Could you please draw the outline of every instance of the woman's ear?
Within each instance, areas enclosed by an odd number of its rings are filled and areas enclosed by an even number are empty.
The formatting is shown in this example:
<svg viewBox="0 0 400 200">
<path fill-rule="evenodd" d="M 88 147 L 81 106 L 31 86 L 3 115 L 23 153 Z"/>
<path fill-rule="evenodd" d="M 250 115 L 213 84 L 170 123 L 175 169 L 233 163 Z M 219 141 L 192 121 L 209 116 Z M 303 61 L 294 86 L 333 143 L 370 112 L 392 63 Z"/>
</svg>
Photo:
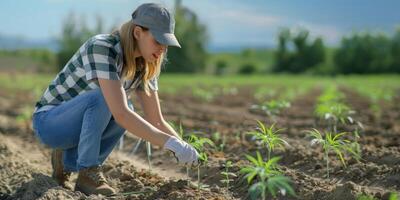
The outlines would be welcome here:
<svg viewBox="0 0 400 200">
<path fill-rule="evenodd" d="M 142 31 L 140 27 L 136 26 L 135 26 L 133 30 L 133 34 L 136 40 L 138 40 L 140 38 L 141 34 Z"/>
</svg>

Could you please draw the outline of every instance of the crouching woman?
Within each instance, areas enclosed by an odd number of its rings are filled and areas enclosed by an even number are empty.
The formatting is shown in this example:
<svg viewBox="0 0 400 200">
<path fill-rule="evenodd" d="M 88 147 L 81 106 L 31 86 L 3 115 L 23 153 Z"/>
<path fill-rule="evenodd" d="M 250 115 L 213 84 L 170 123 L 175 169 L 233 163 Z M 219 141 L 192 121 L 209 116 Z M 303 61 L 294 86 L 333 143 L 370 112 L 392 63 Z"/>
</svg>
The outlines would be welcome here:
<svg viewBox="0 0 400 200">
<path fill-rule="evenodd" d="M 139 6 L 132 14 L 132 19 L 122 25 L 120 29 L 110 34 L 103 34 L 94 36 L 85 42 L 73 56 L 50 84 L 41 98 L 36 104 L 33 116 L 33 125 L 35 133 L 40 141 L 53 149 L 51 160 L 53 170 L 52 177 L 63 187 L 73 189 L 68 181 L 72 172 L 78 172 L 78 178 L 74 189 L 87 194 L 96 194 L 111 195 L 116 193 L 115 189 L 109 186 L 101 170 L 102 165 L 126 130 L 151 143 L 173 152 L 179 163 L 194 165 L 198 165 L 198 154 L 194 148 L 180 139 L 177 133 L 165 121 L 161 112 L 157 91 L 160 68 L 168 46 L 180 46 L 174 34 L 174 18 L 167 9 L 160 5 L 150 3 Z M 144 118 L 135 113 L 128 103 L 128 97 L 131 91 L 135 91 L 144 111 Z"/>
</svg>

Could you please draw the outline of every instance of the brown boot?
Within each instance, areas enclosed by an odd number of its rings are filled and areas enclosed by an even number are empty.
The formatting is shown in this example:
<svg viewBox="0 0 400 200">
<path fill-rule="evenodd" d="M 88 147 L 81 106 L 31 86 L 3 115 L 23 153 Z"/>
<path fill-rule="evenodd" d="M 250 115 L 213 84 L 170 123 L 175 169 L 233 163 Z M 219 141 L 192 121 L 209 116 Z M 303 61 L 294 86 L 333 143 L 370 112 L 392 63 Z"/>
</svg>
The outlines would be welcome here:
<svg viewBox="0 0 400 200">
<path fill-rule="evenodd" d="M 53 169 L 52 178 L 55 179 L 58 184 L 63 187 L 67 189 L 72 190 L 73 189 L 72 185 L 68 183 L 68 179 L 70 178 L 71 172 L 67 172 L 64 170 L 63 161 L 63 156 L 62 158 L 63 153 L 61 149 L 55 149 L 52 151 L 51 158 L 52 167 Z"/>
<path fill-rule="evenodd" d="M 80 191 L 86 194 L 86 195 L 95 194 L 101 194 L 106 196 L 116 194 L 116 192 L 113 188 L 108 185 L 106 180 L 102 172 L 101 173 L 101 168 L 97 166 L 94 167 L 86 168 L 79 171 L 79 173 L 78 178 L 76 182 L 75 189 L 76 191 Z"/>
</svg>

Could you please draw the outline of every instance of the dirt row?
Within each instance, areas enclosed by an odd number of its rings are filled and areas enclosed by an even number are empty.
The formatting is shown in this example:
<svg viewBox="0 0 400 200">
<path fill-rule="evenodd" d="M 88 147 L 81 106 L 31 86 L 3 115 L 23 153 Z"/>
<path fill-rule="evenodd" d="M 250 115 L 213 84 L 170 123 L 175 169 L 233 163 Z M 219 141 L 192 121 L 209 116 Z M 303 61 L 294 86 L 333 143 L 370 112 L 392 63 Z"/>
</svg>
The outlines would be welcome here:
<svg viewBox="0 0 400 200">
<path fill-rule="evenodd" d="M 162 108 L 166 119 L 177 124 L 181 123 L 187 132 L 198 131 L 205 132 L 207 137 L 212 138 L 212 133 L 218 132 L 226 137 L 226 144 L 223 151 L 211 151 L 208 165 L 201 167 L 202 177 L 201 182 L 210 186 L 198 193 L 193 185 L 196 181 L 196 170 L 190 170 L 191 181 L 188 182 L 185 168 L 178 166 L 171 156 L 153 146 L 152 167 L 149 172 L 145 147 L 143 143 L 134 157 L 130 153 L 138 139 L 127 132 L 124 142 L 124 148 L 112 154 L 104 167 L 105 173 L 113 185 L 121 193 L 115 199 L 195 199 L 199 197 L 206 199 L 248 199 L 247 191 L 248 185 L 239 172 L 240 168 L 248 164 L 245 158 L 245 154 L 255 155 L 258 150 L 265 156 L 265 149 L 259 146 L 244 133 L 256 128 L 256 119 L 268 124 L 273 124 L 272 118 L 261 112 L 254 112 L 250 107 L 258 101 L 253 97 L 254 87 L 238 87 L 238 94 L 219 95 L 208 103 L 193 96 L 189 92 L 178 95 L 160 94 Z M 280 196 L 276 199 L 333 199 L 356 199 L 357 195 L 363 193 L 374 196 L 379 199 L 387 199 L 391 191 L 400 192 L 400 153 L 398 136 L 400 132 L 400 107 L 394 103 L 382 103 L 382 116 L 376 118 L 369 108 L 369 100 L 349 88 L 340 88 L 346 94 L 346 101 L 356 112 L 353 117 L 364 125 L 359 142 L 362 149 L 362 160 L 358 162 L 352 158 L 345 169 L 331 154 L 332 165 L 330 179 L 325 177 L 325 163 L 321 148 L 310 145 L 310 140 L 304 131 L 312 128 L 323 129 L 327 126 L 314 117 L 313 113 L 316 99 L 321 93 L 321 89 L 315 88 L 291 101 L 291 107 L 283 111 L 276 119 L 276 127 L 286 129 L 280 134 L 290 145 L 284 150 L 278 150 L 273 154 L 282 157 L 280 164 L 285 175 L 291 178 L 293 187 L 299 197 Z M 83 194 L 66 190 L 57 186 L 50 176 L 50 150 L 39 144 L 33 136 L 28 124 L 14 122 L 24 105 L 29 105 L 34 101 L 31 97 L 21 94 L 11 98 L 0 96 L 0 157 L 0 199 L 31 198 L 69 198 L 73 199 L 86 198 Z M 222 173 L 226 159 L 233 162 L 232 172 L 239 174 L 228 191 L 221 182 L 223 178 Z M 354 131 L 354 125 L 338 127 L 343 131 Z M 139 194 L 122 194 L 139 190 Z M 398 102 L 398 97 L 392 102 Z"/>
</svg>

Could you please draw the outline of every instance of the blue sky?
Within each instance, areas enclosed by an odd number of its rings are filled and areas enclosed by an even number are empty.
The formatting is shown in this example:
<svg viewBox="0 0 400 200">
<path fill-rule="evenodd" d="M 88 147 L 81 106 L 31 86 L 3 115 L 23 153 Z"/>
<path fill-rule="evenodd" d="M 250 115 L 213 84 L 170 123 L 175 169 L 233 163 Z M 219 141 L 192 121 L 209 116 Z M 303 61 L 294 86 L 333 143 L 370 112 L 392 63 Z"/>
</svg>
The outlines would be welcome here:
<svg viewBox="0 0 400 200">
<path fill-rule="evenodd" d="M 192 0 L 182 0 L 183 4 L 198 14 L 200 21 L 207 25 L 211 45 L 235 45 L 250 46 L 271 45 L 275 44 L 277 33 L 280 27 L 290 27 L 294 29 L 301 26 L 310 30 L 312 36 L 322 36 L 328 44 L 334 45 L 338 43 L 343 35 L 347 35 L 355 31 L 368 31 L 392 33 L 400 24 L 400 1 L 394 0 L 377 1 L 373 0 L 337 0 L 333 1 L 313 0 L 302 1 L 298 0 L 254 0 L 250 1 L 230 0 L 198 1 Z M 30 39 L 40 40 L 57 37 L 60 33 L 62 22 L 72 11 L 76 14 L 85 16 L 87 25 L 94 24 L 96 15 L 102 16 L 105 28 L 109 28 L 114 24 L 118 25 L 129 19 L 132 12 L 140 3 L 151 2 L 163 3 L 167 8 L 173 8 L 174 0 L 137 1 L 129 0 L 90 0 L 86 1 L 70 0 L 1 0 L 0 5 L 0 34 L 11 36 L 20 36 Z"/>
</svg>

